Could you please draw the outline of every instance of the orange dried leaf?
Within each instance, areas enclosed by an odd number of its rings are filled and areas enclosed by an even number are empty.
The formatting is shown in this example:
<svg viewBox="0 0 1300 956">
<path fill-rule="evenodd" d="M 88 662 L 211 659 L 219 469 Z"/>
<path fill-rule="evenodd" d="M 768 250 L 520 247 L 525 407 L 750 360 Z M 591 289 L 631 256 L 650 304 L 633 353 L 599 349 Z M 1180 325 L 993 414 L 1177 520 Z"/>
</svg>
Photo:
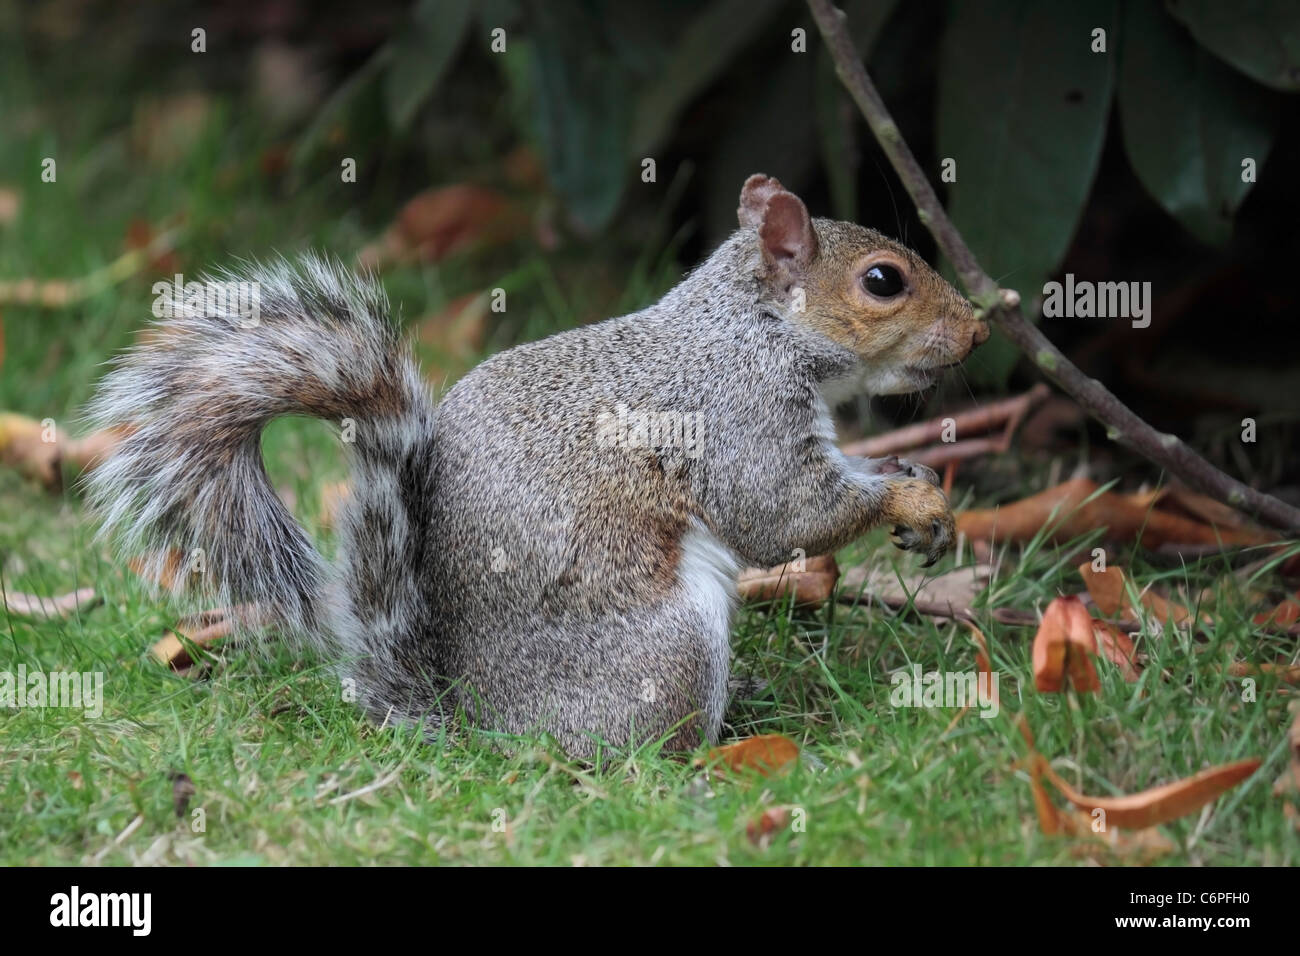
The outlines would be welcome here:
<svg viewBox="0 0 1300 956">
<path fill-rule="evenodd" d="M 1090 562 L 1086 562 L 1077 567 L 1091 597 L 1101 614 L 1108 617 L 1121 613 L 1135 617 L 1139 617 L 1128 596 L 1125 573 L 1121 567 L 1112 565 L 1102 572 L 1094 571 Z M 1179 627 L 1183 627 L 1193 620 L 1193 613 L 1184 604 L 1169 600 L 1149 589 L 1139 594 L 1139 601 L 1148 616 L 1162 624 L 1168 621 Z M 1208 615 L 1202 614 L 1200 619 L 1206 623 L 1210 622 Z"/>
<path fill-rule="evenodd" d="M 61 444 L 57 430 L 53 426 L 14 413 L 0 413 L 0 464 L 14 467 L 22 474 L 37 481 L 47 489 L 58 490 L 62 483 L 61 466 Z"/>
<path fill-rule="evenodd" d="M 991 657 L 987 639 L 981 630 L 972 622 L 963 618 L 962 622 L 971 633 L 973 639 L 977 646 L 976 655 L 976 661 L 979 674 L 984 678 L 990 697 L 994 704 L 1001 706 L 992 676 Z"/>
<path fill-rule="evenodd" d="M 1045 610 L 1033 643 L 1032 652 L 1032 663 L 1037 691 L 1048 693 L 1061 691 L 1065 675 L 1067 642 L 1066 631 L 1067 625 L 1064 610 L 1054 599 Z"/>
<path fill-rule="evenodd" d="M 1156 502 L 1156 507 L 1163 511 L 1180 512 L 1221 529 L 1246 529 L 1250 527 L 1244 515 L 1218 500 L 1179 485 L 1170 485 L 1163 489 Z"/>
<path fill-rule="evenodd" d="M 1239 678 L 1266 675 L 1274 675 L 1284 682 L 1293 685 L 1300 684 L 1300 666 L 1269 663 L 1256 664 L 1245 662 L 1236 662 L 1229 666 L 1229 675 Z"/>
<path fill-rule="evenodd" d="M 1283 808 L 1284 813 L 1293 823 L 1296 828 L 1300 830 L 1300 762 L 1300 702 L 1295 702 L 1290 706 L 1295 718 L 1288 732 L 1289 764 L 1275 782 L 1273 788 L 1273 795 L 1287 800 Z"/>
<path fill-rule="evenodd" d="M 6 591 L 3 596 L 5 609 L 14 615 L 35 618 L 64 618 L 75 612 L 94 606 L 99 600 L 94 589 L 84 588 L 68 594 L 52 598 L 36 596 L 13 591 Z"/>
<path fill-rule="evenodd" d="M 1128 604 L 1125 594 L 1125 575 L 1119 566 L 1111 566 L 1100 572 L 1094 570 L 1091 562 L 1085 562 L 1077 567 L 1084 581 L 1085 586 L 1099 612 L 1108 618 L 1116 615 Z"/>
<path fill-rule="evenodd" d="M 956 516 L 958 530 L 972 540 L 1026 542 L 1031 540 L 1047 525 L 1051 525 L 1050 540 L 1061 543 L 1101 527 L 1106 527 L 1108 540 L 1137 541 L 1144 547 L 1155 548 L 1163 544 L 1245 546 L 1270 543 L 1277 538 L 1268 532 L 1210 525 L 1183 515 L 1152 508 L 1155 500 L 1151 495 L 1124 495 L 1109 491 L 1098 494 L 1097 482 L 1079 477 L 1030 497 L 995 509 L 965 511 Z"/>
<path fill-rule="evenodd" d="M 790 814 L 787 807 L 773 807 L 766 810 L 755 820 L 751 820 L 746 826 L 747 835 L 751 842 L 762 845 L 769 841 L 772 834 L 788 826 Z"/>
<path fill-rule="evenodd" d="M 1093 635 L 1092 618 L 1080 600 L 1073 596 L 1055 598 L 1045 610 L 1033 646 L 1033 663 L 1036 687 L 1041 692 L 1059 692 L 1067 676 L 1077 693 L 1096 692 L 1099 688 L 1099 680 L 1090 655 L 1096 652 L 1096 639 Z"/>
<path fill-rule="evenodd" d="M 1031 749 L 1028 769 L 1036 813 L 1041 831 L 1044 835 L 1053 836 L 1063 832 L 1064 826 L 1061 813 L 1051 800 L 1042 782 L 1043 767 L 1046 762 L 1042 756 Z"/>
<path fill-rule="evenodd" d="M 1097 651 L 1097 641 L 1092 625 L 1092 618 L 1077 597 L 1071 599 L 1076 603 L 1070 608 L 1071 622 L 1068 634 L 1070 639 L 1066 652 L 1066 670 L 1073 689 L 1078 693 L 1097 693 L 1100 689 L 1100 680 L 1092 657 Z"/>
<path fill-rule="evenodd" d="M 1140 680 L 1140 670 L 1136 662 L 1136 651 L 1132 640 L 1115 626 L 1107 622 L 1094 620 L 1093 625 L 1097 646 L 1100 654 L 1117 666 L 1126 682 L 1132 683 Z"/>
<path fill-rule="evenodd" d="M 174 670 L 181 670 L 193 663 L 185 640 L 198 647 L 207 647 L 233 633 L 236 622 L 235 616 L 224 609 L 216 609 L 183 618 L 152 647 L 150 653 L 157 662 Z"/>
<path fill-rule="evenodd" d="M 744 601 L 757 602 L 788 599 L 791 595 L 797 605 L 814 606 L 823 604 L 832 597 L 839 577 L 839 570 L 833 556 L 826 555 L 806 559 L 801 563 L 790 563 L 767 569 L 747 569 L 741 572 L 737 581 L 738 596 Z"/>
<path fill-rule="evenodd" d="M 1280 627 L 1290 627 L 1300 621 L 1300 591 L 1295 594 L 1290 595 L 1271 611 L 1261 613 L 1254 616 L 1253 620 L 1256 625 L 1274 625 Z"/>
<path fill-rule="evenodd" d="M 110 456 L 120 442 L 135 431 L 135 425 L 118 425 L 102 429 L 82 438 L 67 440 L 64 444 L 63 458 L 78 472 L 86 472 L 94 469 Z"/>
<path fill-rule="evenodd" d="M 1044 759 L 1042 766 L 1043 772 L 1054 786 L 1076 807 L 1087 812 L 1097 809 L 1104 810 L 1108 826 L 1134 830 L 1155 826 L 1186 815 L 1212 801 L 1232 787 L 1248 778 L 1261 764 L 1261 759 L 1253 758 L 1234 763 L 1210 768 L 1185 779 L 1130 795 L 1118 797 L 1097 797 L 1082 795 L 1062 779 Z"/>
<path fill-rule="evenodd" d="M 705 762 L 728 768 L 733 771 L 753 770 L 763 775 L 768 775 L 785 770 L 799 759 L 799 748 L 791 739 L 779 734 L 766 734 L 752 737 L 712 749 Z"/>
<path fill-rule="evenodd" d="M 373 268 L 414 258 L 434 263 L 469 247 L 507 241 L 523 233 L 529 221 L 501 192 L 470 184 L 455 184 L 424 191 L 408 201 L 381 240 L 362 251 L 360 258 L 362 265 Z"/>
</svg>

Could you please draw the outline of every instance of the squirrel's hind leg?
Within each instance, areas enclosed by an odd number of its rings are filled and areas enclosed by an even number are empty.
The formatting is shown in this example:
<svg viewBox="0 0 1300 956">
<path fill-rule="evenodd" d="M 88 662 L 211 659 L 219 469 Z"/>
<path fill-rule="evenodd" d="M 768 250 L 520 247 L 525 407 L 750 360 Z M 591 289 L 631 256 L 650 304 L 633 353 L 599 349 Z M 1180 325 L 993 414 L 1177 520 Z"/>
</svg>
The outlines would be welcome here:
<svg viewBox="0 0 1300 956">
<path fill-rule="evenodd" d="M 729 551 L 699 527 L 684 535 L 675 586 L 651 605 L 595 619 L 574 618 L 543 623 L 534 621 L 517 647 L 528 650 L 529 667 L 514 672 L 508 687 L 502 681 L 501 668 L 469 678 L 494 714 L 482 713 L 480 722 L 518 733 L 547 732 L 572 756 L 591 758 L 601 742 L 620 748 L 664 739 L 668 750 L 688 750 L 717 740 L 728 695 L 731 620 L 735 597 L 736 561 Z M 524 655 L 509 653 L 508 659 L 517 660 Z"/>
</svg>

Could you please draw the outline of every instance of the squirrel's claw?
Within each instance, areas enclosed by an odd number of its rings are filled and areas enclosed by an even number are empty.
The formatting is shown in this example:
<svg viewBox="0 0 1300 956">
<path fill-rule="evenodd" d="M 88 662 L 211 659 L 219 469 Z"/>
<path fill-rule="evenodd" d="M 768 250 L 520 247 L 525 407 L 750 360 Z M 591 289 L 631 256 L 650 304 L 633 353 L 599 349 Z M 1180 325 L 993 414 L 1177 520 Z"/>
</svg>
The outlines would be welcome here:
<svg viewBox="0 0 1300 956">
<path fill-rule="evenodd" d="M 892 540 L 895 546 L 906 551 L 923 552 L 926 559 L 921 566 L 925 568 L 933 567 L 948 550 L 953 540 L 953 534 L 948 524 L 943 521 L 936 519 L 931 521 L 927 527 L 921 530 L 897 524 L 892 530 Z"/>
</svg>

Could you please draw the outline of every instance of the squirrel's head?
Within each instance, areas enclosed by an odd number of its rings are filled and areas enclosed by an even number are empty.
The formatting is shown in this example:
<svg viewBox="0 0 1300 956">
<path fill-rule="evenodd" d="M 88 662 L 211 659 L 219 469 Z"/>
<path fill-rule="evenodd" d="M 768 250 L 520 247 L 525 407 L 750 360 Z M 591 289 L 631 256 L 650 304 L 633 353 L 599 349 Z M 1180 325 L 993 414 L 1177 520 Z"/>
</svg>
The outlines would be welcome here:
<svg viewBox="0 0 1300 956">
<path fill-rule="evenodd" d="M 850 223 L 810 218 L 804 203 L 775 179 L 757 173 L 747 180 L 741 192 L 738 215 L 741 226 L 755 228 L 762 259 L 761 279 L 771 300 L 794 320 L 856 353 L 863 365 L 865 386 L 874 394 L 913 392 L 930 386 L 940 371 L 958 363 L 989 336 L 988 324 L 976 318 L 971 304 L 913 251 L 875 231 Z"/>
</svg>

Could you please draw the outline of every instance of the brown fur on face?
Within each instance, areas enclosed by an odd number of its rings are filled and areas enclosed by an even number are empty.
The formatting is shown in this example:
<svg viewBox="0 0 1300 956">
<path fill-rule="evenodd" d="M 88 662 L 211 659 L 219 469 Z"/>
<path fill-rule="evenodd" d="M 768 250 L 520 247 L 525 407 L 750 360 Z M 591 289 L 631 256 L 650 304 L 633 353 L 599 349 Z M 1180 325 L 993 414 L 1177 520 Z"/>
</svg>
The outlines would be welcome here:
<svg viewBox="0 0 1300 956">
<path fill-rule="evenodd" d="M 961 361 L 990 335 L 987 324 L 976 318 L 970 303 L 911 250 L 875 231 L 855 224 L 809 218 L 803 203 L 772 178 L 755 174 L 745 184 L 738 213 L 741 224 L 758 228 L 767 285 L 772 296 L 786 306 L 791 317 L 857 354 L 882 391 L 910 391 L 928 386 L 938 371 Z M 873 295 L 863 282 L 869 269 L 878 265 L 897 269 L 903 280 L 902 292 L 888 299 Z"/>
</svg>

